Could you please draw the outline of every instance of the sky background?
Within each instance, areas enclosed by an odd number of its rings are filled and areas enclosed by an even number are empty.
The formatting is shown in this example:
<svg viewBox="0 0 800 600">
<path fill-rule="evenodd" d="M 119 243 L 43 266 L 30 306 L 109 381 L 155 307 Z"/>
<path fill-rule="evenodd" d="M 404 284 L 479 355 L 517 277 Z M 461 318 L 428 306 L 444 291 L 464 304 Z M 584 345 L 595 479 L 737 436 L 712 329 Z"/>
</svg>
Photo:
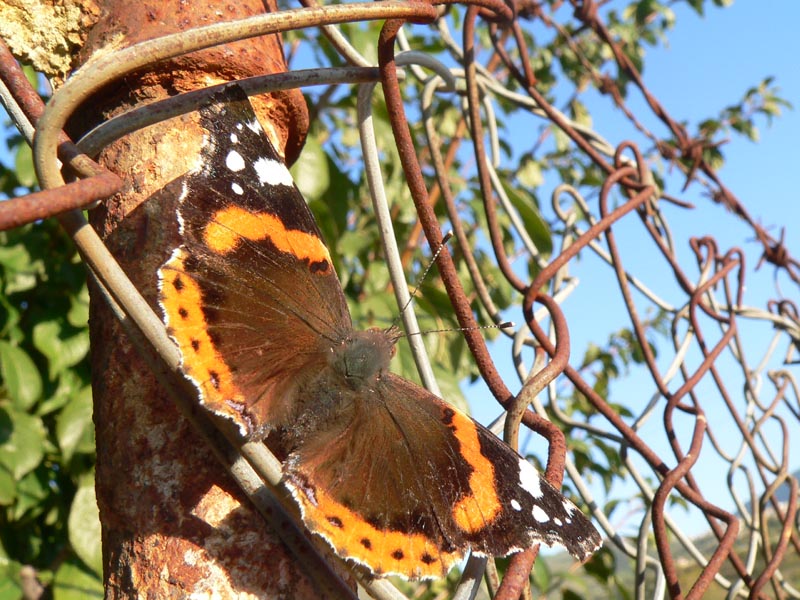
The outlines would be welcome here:
<svg viewBox="0 0 800 600">
<path fill-rule="evenodd" d="M 740 199 L 753 216 L 759 218 L 764 225 L 779 227 L 800 223 L 797 192 L 793 179 L 798 167 L 797 144 L 800 134 L 800 75 L 795 58 L 800 52 L 800 41 L 791 24 L 800 16 L 800 4 L 793 0 L 775 0 L 768 3 L 740 0 L 727 9 L 711 8 L 703 19 L 681 4 L 676 7 L 677 25 L 669 35 L 669 47 L 652 49 L 646 59 L 645 82 L 674 118 L 695 123 L 742 97 L 746 90 L 768 76 L 773 76 L 783 95 L 796 109 L 785 112 L 768 127 L 763 118 L 757 121 L 761 135 L 757 145 L 742 137 L 733 137 L 724 148 L 726 163 L 719 173 L 723 181 Z M 787 235 L 787 245 L 796 257 L 800 251 L 800 240 L 795 230 L 795 236 Z"/>
<path fill-rule="evenodd" d="M 720 171 L 721 179 L 739 196 L 753 216 L 759 216 L 765 225 L 790 226 L 799 222 L 798 195 L 793 176 L 798 168 L 797 142 L 800 137 L 800 79 L 796 58 L 800 52 L 800 42 L 793 25 L 800 16 L 800 4 L 792 0 L 775 0 L 768 3 L 741 0 L 728 9 L 711 9 L 703 20 L 687 9 L 680 10 L 677 26 L 670 36 L 670 48 L 653 50 L 648 57 L 645 78 L 651 89 L 677 118 L 695 120 L 715 113 L 721 106 L 741 97 L 747 88 L 768 76 L 773 76 L 784 97 L 794 104 L 795 110 L 786 112 L 769 127 L 760 122 L 761 140 L 755 145 L 744 138 L 734 138 L 724 147 L 727 163 Z M 787 238 L 787 244 L 795 256 L 800 250 L 800 240 L 796 234 Z M 690 94 L 683 93 L 684 89 L 695 90 Z"/>
<path fill-rule="evenodd" d="M 708 6 L 705 18 L 679 3 L 673 7 L 678 18 L 674 29 L 667 34 L 669 44 L 648 49 L 643 76 L 646 85 L 675 121 L 687 122 L 690 135 L 696 132 L 696 123 L 716 116 L 724 107 L 737 103 L 749 88 L 771 75 L 782 96 L 795 106 L 768 124 L 766 118 L 756 118 L 761 140 L 757 144 L 735 134 L 723 148 L 727 164 L 718 173 L 722 182 L 736 195 L 754 219 L 778 238 L 781 227 L 786 227 L 786 245 L 794 257 L 800 256 L 800 205 L 794 176 L 800 167 L 796 145 L 800 137 L 800 75 L 796 58 L 800 53 L 800 41 L 795 31 L 800 5 L 796 0 L 778 0 L 767 3 L 740 0 L 726 10 Z M 702 187 L 694 184 L 684 193 L 679 192 L 684 180 L 677 176 L 669 192 L 697 205 L 693 212 L 661 205 L 676 237 L 681 262 L 692 278 L 697 276 L 687 243 L 689 237 L 711 235 L 717 240 L 721 254 L 733 246 L 742 247 L 746 255 L 747 281 L 745 304 L 765 308 L 767 299 L 777 297 L 773 267 L 767 265 L 753 273 L 761 252 L 750 227 L 707 198 Z M 562 307 L 569 321 L 572 349 L 571 364 L 579 362 L 587 342 L 600 343 L 628 321 L 624 312 L 610 305 L 597 306 L 590 293 L 569 298 Z M 628 269 L 674 301 L 683 303 L 662 263 L 647 245 L 636 246 L 642 231 L 633 220 L 616 228 Z M 736 510 L 725 480 L 728 464 L 716 459 L 707 440 L 702 451 L 703 460 L 692 471 L 705 486 L 705 495 L 726 510 Z M 589 105 L 594 129 L 614 145 L 633 135 L 625 116 L 610 108 L 608 99 L 591 93 L 581 99 Z M 630 404 L 638 412 L 655 390 L 649 376 L 634 369 L 624 381 L 612 386 L 612 401 Z M 698 386 L 707 411 L 727 452 L 736 452 L 739 436 L 732 421 L 724 417 L 727 410 L 714 404 L 721 401 L 713 387 Z M 588 291 L 617 285 L 608 281 L 609 269 L 588 257 L 570 269 Z M 760 323 L 750 330 L 750 324 L 740 320 L 741 330 L 747 329 L 749 360 L 759 361 L 772 333 L 771 328 Z M 664 438 L 660 409 L 643 436 L 667 462 L 672 455 Z M 674 515 L 691 536 L 708 528 L 698 513 L 675 510 Z M 498 412 L 479 392 L 465 390 L 480 420 L 488 421 Z M 734 364 L 720 360 L 731 393 L 741 398 L 743 382 Z M 643 101 L 632 91 L 628 103 L 637 117 L 651 114 Z M 779 278 L 780 292 L 797 302 L 797 287 L 784 277 Z M 626 498 L 638 490 L 631 484 L 621 483 L 612 490 L 612 496 Z M 800 468 L 800 441 L 789 450 L 792 469 Z M 692 422 L 683 420 L 682 446 L 688 448 Z M 650 118 L 646 123 L 657 136 L 666 136 L 666 129 Z M 507 382 L 516 381 L 511 364 L 500 364 Z M 543 458 L 545 446 L 535 439 L 529 450 Z M 611 521 L 625 529 L 625 520 L 618 514 Z M 665 348 L 666 358 L 673 358 L 672 348 Z M 737 476 L 736 485 L 746 483 Z M 601 498 L 600 486 L 593 486 Z M 735 432 L 725 440 L 727 431 Z"/>
</svg>

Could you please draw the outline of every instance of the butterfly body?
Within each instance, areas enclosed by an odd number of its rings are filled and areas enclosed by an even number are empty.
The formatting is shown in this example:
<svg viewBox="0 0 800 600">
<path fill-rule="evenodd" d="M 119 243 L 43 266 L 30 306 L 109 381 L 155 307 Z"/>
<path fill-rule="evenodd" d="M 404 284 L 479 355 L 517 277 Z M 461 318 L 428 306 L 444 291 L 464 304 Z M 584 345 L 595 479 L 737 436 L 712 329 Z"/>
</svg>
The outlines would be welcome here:
<svg viewBox="0 0 800 600">
<path fill-rule="evenodd" d="M 232 421 L 245 436 L 277 438 L 282 449 L 284 478 L 300 508 L 305 526 L 325 539 L 339 555 L 365 566 L 375 575 L 396 574 L 409 578 L 441 577 L 469 551 L 501 557 L 540 542 L 561 544 L 582 561 L 599 546 L 600 537 L 585 516 L 539 475 L 529 463 L 482 426 L 421 387 L 390 372 L 389 367 L 399 335 L 395 329 L 358 331 L 353 328 L 345 297 L 317 225 L 284 164 L 259 125 L 242 89 L 231 85 L 200 111 L 201 125 L 209 131 L 198 168 L 185 176 L 177 215 L 182 242 L 159 271 L 159 300 L 169 332 L 181 351 L 183 371 L 197 389 L 200 402 L 211 411 Z"/>
</svg>

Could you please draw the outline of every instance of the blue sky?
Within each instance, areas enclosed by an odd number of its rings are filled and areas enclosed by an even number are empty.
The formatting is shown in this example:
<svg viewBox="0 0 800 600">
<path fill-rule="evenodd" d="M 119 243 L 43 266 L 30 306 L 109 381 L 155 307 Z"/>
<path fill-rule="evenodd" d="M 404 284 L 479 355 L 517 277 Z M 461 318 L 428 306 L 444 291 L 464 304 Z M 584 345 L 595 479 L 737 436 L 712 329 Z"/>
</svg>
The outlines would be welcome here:
<svg viewBox="0 0 800 600">
<path fill-rule="evenodd" d="M 735 194 L 753 217 L 778 237 L 781 227 L 787 227 L 786 244 L 793 256 L 800 256 L 800 239 L 796 233 L 800 222 L 800 204 L 793 176 L 798 170 L 797 142 L 800 137 L 800 76 L 796 58 L 800 53 L 800 42 L 794 29 L 800 6 L 795 0 L 778 0 L 768 3 L 739 1 L 725 10 L 708 6 L 705 18 L 679 4 L 675 6 L 677 23 L 668 36 L 668 45 L 649 49 L 643 74 L 646 85 L 676 121 L 687 121 L 690 134 L 699 121 L 717 115 L 721 109 L 738 101 L 750 87 L 773 75 L 783 97 L 797 108 L 785 112 L 769 126 L 763 117 L 756 120 L 761 140 L 756 144 L 740 136 L 732 136 L 724 148 L 726 164 L 719 172 L 721 180 Z M 681 193 L 682 179 L 676 178 L 669 192 L 695 204 L 698 210 L 686 211 L 662 206 L 675 234 L 683 264 L 691 276 L 695 276 L 686 243 L 690 236 L 713 235 L 723 252 L 732 246 L 742 246 L 747 259 L 747 291 L 744 303 L 763 308 L 767 299 L 777 297 L 773 268 L 768 265 L 756 273 L 752 271 L 761 253 L 749 227 L 707 198 L 698 184 Z M 609 333 L 625 325 L 626 317 L 618 308 L 599 304 L 589 295 L 568 300 L 563 307 L 568 317 L 573 350 L 571 363 L 579 362 L 587 341 L 603 342 Z M 667 296 L 679 301 L 670 275 L 647 248 L 636 246 L 641 230 L 622 225 L 620 240 L 630 271 L 645 278 Z M 707 485 L 703 493 L 729 511 L 734 509 L 725 480 L 727 464 L 716 459 L 708 441 L 703 448 L 704 462 L 698 464 L 694 473 Z M 607 100 L 590 94 L 588 99 L 595 129 L 615 145 L 630 136 L 630 127 L 624 117 L 609 108 Z M 613 400 L 642 408 L 654 390 L 648 375 L 633 371 L 628 379 L 612 388 Z M 726 421 L 713 388 L 702 384 L 700 390 L 710 416 L 719 413 L 716 429 L 728 451 L 735 452 L 738 433 L 724 439 L 732 422 Z M 573 270 L 589 290 L 602 290 L 611 272 L 588 259 Z M 672 455 L 663 437 L 660 415 L 654 418 L 646 440 L 667 460 Z M 748 337 L 751 362 L 758 360 L 772 330 L 762 325 Z M 697 514 L 676 514 L 692 534 L 707 528 Z M 740 398 L 743 388 L 734 368 L 730 372 L 729 391 Z M 797 301 L 797 287 L 781 277 L 781 293 Z M 629 103 L 638 117 L 649 112 L 633 92 Z M 681 442 L 687 448 L 691 422 L 684 420 Z M 800 465 L 800 450 L 796 445 L 790 450 L 794 469 Z M 634 487 L 622 485 L 615 489 L 613 494 L 624 498 Z M 665 135 L 666 130 L 651 119 L 646 122 L 657 135 Z M 542 457 L 544 445 L 536 441 L 531 450 Z M 673 353 L 668 347 L 663 354 L 670 359 Z M 512 379 L 510 364 L 504 371 Z"/>
<path fill-rule="evenodd" d="M 726 163 L 719 173 L 724 183 L 736 194 L 753 216 L 759 218 L 764 225 L 787 226 L 800 222 L 800 209 L 792 175 L 797 172 L 798 154 L 796 147 L 800 134 L 800 75 L 796 58 L 800 53 L 800 41 L 795 30 L 796 18 L 800 17 L 800 5 L 794 0 L 774 0 L 768 3 L 739 0 L 727 9 L 708 7 L 705 19 L 680 4 L 676 6 L 677 25 L 669 35 L 669 47 L 652 49 L 646 58 L 645 82 L 674 118 L 695 123 L 741 98 L 747 88 L 757 84 L 765 77 L 773 76 L 783 96 L 795 105 L 795 110 L 787 111 L 769 127 L 763 118 L 757 121 L 761 135 L 758 144 L 741 137 L 733 137 L 724 147 Z M 795 256 L 800 255 L 800 237 L 787 235 L 787 244 Z"/>
<path fill-rule="evenodd" d="M 793 0 L 774 0 L 770 3 L 741 1 L 726 9 L 712 9 L 705 20 L 684 9 L 670 38 L 670 48 L 651 52 L 645 76 L 650 87 L 676 117 L 694 119 L 713 113 L 723 103 L 741 97 L 747 87 L 754 85 L 766 76 L 774 76 L 783 96 L 795 105 L 795 110 L 786 112 L 769 127 L 760 122 L 761 140 L 757 145 L 741 138 L 734 138 L 725 148 L 727 163 L 720 173 L 723 179 L 735 192 L 754 216 L 760 216 L 764 224 L 791 225 L 800 222 L 796 190 L 793 179 L 798 163 L 797 141 L 800 135 L 800 75 L 796 58 L 800 53 L 800 40 L 796 33 L 796 20 L 800 15 L 800 4 Z M 800 240 L 796 234 L 787 238 L 787 244 L 796 256 L 800 251 Z M 691 94 L 683 94 L 680 88 L 697 91 Z"/>
<path fill-rule="evenodd" d="M 787 111 L 769 127 L 763 119 L 758 122 L 761 138 L 757 144 L 735 136 L 724 148 L 726 163 L 719 173 L 723 182 L 735 193 L 753 217 L 771 229 L 776 238 L 781 227 L 786 226 L 786 245 L 795 257 L 800 256 L 800 205 L 794 177 L 798 171 L 797 143 L 800 138 L 800 75 L 796 58 L 800 53 L 800 40 L 796 34 L 796 23 L 800 13 L 800 4 L 793 0 L 778 0 L 769 3 L 740 1 L 727 9 L 709 9 L 705 20 L 686 9 L 679 10 L 676 28 L 669 36 L 669 47 L 651 51 L 647 58 L 646 83 L 675 119 L 695 122 L 740 98 L 748 87 L 755 85 L 766 76 L 774 76 L 782 96 L 794 105 L 795 110 Z M 748 229 L 705 198 L 690 190 L 686 195 L 700 207 L 698 222 L 683 223 L 701 233 L 706 227 L 721 243 L 744 246 L 751 270 L 758 258 L 759 251 Z M 763 307 L 765 298 L 776 296 L 772 267 L 766 266 L 757 273 L 748 272 L 747 303 Z M 723 471 L 716 471 L 714 461 L 702 465 L 698 473 L 701 481 L 716 482 L 721 487 L 720 504 L 730 511 L 733 507 L 722 477 L 726 465 L 719 464 Z M 781 278 L 781 291 L 797 302 L 797 287 Z M 796 440 L 789 456 L 795 469 L 800 465 L 800 451 Z M 765 343 L 766 327 L 749 338 L 757 347 Z M 706 493 L 713 495 L 712 485 L 706 485 Z M 760 354 L 755 350 L 749 359 L 756 360 Z M 732 386 L 732 392 L 740 393 L 742 389 Z M 707 442 L 703 452 L 711 450 Z M 796 421 L 788 425 L 796 428 Z"/>
</svg>

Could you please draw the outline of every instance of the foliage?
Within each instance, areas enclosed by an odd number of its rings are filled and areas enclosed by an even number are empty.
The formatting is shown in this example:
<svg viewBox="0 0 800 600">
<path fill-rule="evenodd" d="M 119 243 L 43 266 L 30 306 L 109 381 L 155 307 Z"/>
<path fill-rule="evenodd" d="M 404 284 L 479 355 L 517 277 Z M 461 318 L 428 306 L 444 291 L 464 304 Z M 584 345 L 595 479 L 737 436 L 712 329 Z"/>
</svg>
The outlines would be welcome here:
<svg viewBox="0 0 800 600">
<path fill-rule="evenodd" d="M 89 368 L 88 297 L 84 268 L 67 236 L 51 220 L 0 233 L 0 449 L 0 595 L 3 599 L 19 597 L 22 590 L 21 565 L 32 565 L 40 582 L 52 585 L 54 599 L 87 598 L 86 592 L 102 593 L 98 511 L 94 494 L 94 436 Z M 31 184 L 30 153 L 13 137 L 11 148 L 16 150 L 15 170 L 0 167 L 0 179 L 6 192 L 24 193 Z M 80 574 L 80 587 L 76 587 L 76 574 Z"/>
</svg>

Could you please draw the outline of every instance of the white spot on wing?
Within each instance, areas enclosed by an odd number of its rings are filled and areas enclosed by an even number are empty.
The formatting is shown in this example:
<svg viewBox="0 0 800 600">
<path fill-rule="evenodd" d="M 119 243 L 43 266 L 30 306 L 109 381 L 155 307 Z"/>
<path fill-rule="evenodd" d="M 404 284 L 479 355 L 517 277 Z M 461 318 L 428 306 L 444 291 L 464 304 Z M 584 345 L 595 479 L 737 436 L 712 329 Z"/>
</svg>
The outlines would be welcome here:
<svg viewBox="0 0 800 600">
<path fill-rule="evenodd" d="M 509 502 L 514 510 L 519 511 L 521 510 L 521 506 L 519 502 L 515 499 L 513 499 Z"/>
<path fill-rule="evenodd" d="M 238 195 L 242 195 L 244 192 L 243 188 L 237 183 L 233 182 L 231 186 L 232 191 Z"/>
<path fill-rule="evenodd" d="M 230 140 L 232 144 L 237 144 L 239 140 L 238 137 L 239 136 L 235 133 L 231 133 L 230 136 Z"/>
<path fill-rule="evenodd" d="M 227 168 L 234 172 L 239 172 L 245 168 L 245 162 L 243 158 L 239 153 L 232 149 L 228 154 L 226 158 L 226 164 Z"/>
<path fill-rule="evenodd" d="M 534 505 L 532 512 L 534 519 L 541 523 L 545 523 L 550 519 L 546 512 L 538 505 Z"/>
<path fill-rule="evenodd" d="M 542 492 L 540 482 L 540 475 L 533 466 L 524 459 L 520 459 L 519 464 L 520 469 L 519 476 L 519 485 L 534 498 L 539 498 L 542 496 Z"/>
<path fill-rule="evenodd" d="M 558 526 L 562 526 L 563 524 L 563 523 L 560 518 L 556 517 L 553 520 L 556 525 Z"/>
<path fill-rule="evenodd" d="M 565 498 L 562 501 L 562 505 L 566 513 L 565 521 L 568 525 L 572 523 L 572 519 L 570 516 L 572 513 L 578 510 L 576 506 L 572 502 Z"/>
<path fill-rule="evenodd" d="M 179 209 L 177 213 L 178 228 L 179 234 L 183 235 L 185 231 L 185 222 L 182 215 Z M 181 185 L 181 192 L 179 198 L 179 202 L 183 203 L 183 200 L 187 197 L 189 193 L 185 178 Z"/>
<path fill-rule="evenodd" d="M 294 182 L 292 177 L 285 165 L 278 161 L 260 157 L 254 163 L 254 167 L 261 183 L 277 186 L 279 185 L 292 186 Z"/>
<path fill-rule="evenodd" d="M 248 122 L 247 121 L 246 125 L 250 130 L 257 134 L 263 132 L 263 130 L 260 125 L 260 123 L 256 120 Z"/>
</svg>

